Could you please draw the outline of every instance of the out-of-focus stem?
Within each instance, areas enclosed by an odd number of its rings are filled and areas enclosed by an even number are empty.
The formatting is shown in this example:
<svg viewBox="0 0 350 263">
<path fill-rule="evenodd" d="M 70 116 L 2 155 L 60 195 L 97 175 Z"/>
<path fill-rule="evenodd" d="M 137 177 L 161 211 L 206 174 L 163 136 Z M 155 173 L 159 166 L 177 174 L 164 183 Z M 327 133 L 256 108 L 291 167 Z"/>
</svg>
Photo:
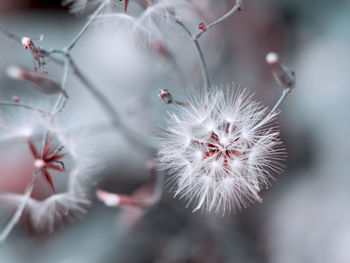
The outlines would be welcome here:
<svg viewBox="0 0 350 263">
<path fill-rule="evenodd" d="M 206 26 L 206 30 L 203 30 L 196 34 L 195 39 L 199 39 L 200 36 L 216 25 L 222 22 L 229 17 L 238 11 L 239 11 L 241 10 L 241 6 L 240 2 L 242 1 L 238 0 L 237 0 L 233 8 L 224 15 L 213 22 L 207 25 Z"/>
<path fill-rule="evenodd" d="M 37 112 L 42 114 L 49 115 L 50 115 L 50 113 L 43 110 L 39 108 L 22 103 L 18 102 L 19 103 L 6 102 L 0 101 L 0 106 L 2 106 L 17 107 L 22 108 Z"/>
<path fill-rule="evenodd" d="M 66 91 L 66 84 L 68 76 L 69 71 L 70 63 L 69 55 L 68 54 L 64 63 L 63 73 L 61 83 L 61 88 L 63 92 L 61 93 L 60 94 L 56 102 L 56 104 L 54 107 L 53 114 L 52 118 L 59 112 L 63 109 L 68 99 L 66 95 L 65 97 Z"/>
<path fill-rule="evenodd" d="M 16 224 L 22 215 L 26 205 L 28 201 L 33 190 L 35 184 L 38 178 L 39 173 L 35 172 L 33 172 L 33 177 L 31 182 L 28 187 L 27 187 L 22 199 L 16 210 L 14 214 L 6 226 L 3 230 L 0 235 L 0 245 L 4 242 L 10 233 L 13 228 Z"/>
<path fill-rule="evenodd" d="M 64 93 L 60 93 L 59 97 L 57 99 L 54 107 L 52 111 L 52 114 L 50 120 L 51 121 L 53 120 L 57 113 L 61 111 L 65 105 L 67 101 L 67 98 L 62 94 Z M 62 76 L 61 84 L 61 88 L 64 92 L 66 90 L 65 87 L 68 75 L 70 62 L 69 57 L 68 55 L 66 58 L 66 60 L 64 63 L 64 68 Z M 49 130 L 46 130 L 43 137 L 42 142 L 41 151 L 42 157 L 44 153 L 44 148 L 48 138 L 49 134 Z M 61 107 L 60 105 L 61 103 Z"/>
<path fill-rule="evenodd" d="M 210 80 L 208 71 L 207 67 L 202 50 L 198 41 L 192 34 L 191 32 L 183 22 L 177 17 L 175 17 L 175 20 L 178 25 L 182 27 L 182 28 L 186 33 L 189 37 L 193 43 L 196 49 L 200 62 L 201 69 L 205 90 L 208 90 L 210 86 L 211 81 Z"/>
<path fill-rule="evenodd" d="M 156 178 L 153 195 L 152 196 L 150 200 L 150 205 L 154 205 L 159 202 L 159 201 L 162 197 L 164 185 L 165 178 L 165 174 L 161 172 L 156 172 Z"/>
<path fill-rule="evenodd" d="M 146 139 L 129 129 L 121 120 L 120 116 L 118 112 L 107 97 L 102 94 L 100 90 L 95 87 L 82 72 L 78 67 L 74 60 L 70 58 L 71 65 L 73 70 L 75 74 L 84 85 L 85 88 L 92 94 L 95 99 L 103 108 L 109 116 L 112 121 L 113 126 L 119 129 L 127 140 L 133 144 L 141 145 L 145 148 L 151 149 L 155 151 L 158 149 Z"/>
<path fill-rule="evenodd" d="M 79 68 L 73 58 L 70 58 L 70 60 L 71 66 L 75 74 L 84 85 L 85 87 L 94 97 L 100 104 L 112 119 L 114 125 L 118 125 L 120 121 L 119 115 L 113 106 L 107 98 L 92 84 Z"/>
<path fill-rule="evenodd" d="M 93 21 L 96 17 L 101 11 L 104 8 L 108 1 L 103 1 L 103 2 L 98 8 L 90 17 L 88 21 L 78 34 L 76 36 L 66 48 L 66 50 L 71 51 L 69 50 L 73 49 L 76 44 L 85 33 L 88 29 Z"/>
<path fill-rule="evenodd" d="M 8 39 L 16 42 L 21 45 L 22 45 L 21 42 L 21 38 L 18 36 L 7 30 L 0 25 L 0 35 Z"/>
</svg>

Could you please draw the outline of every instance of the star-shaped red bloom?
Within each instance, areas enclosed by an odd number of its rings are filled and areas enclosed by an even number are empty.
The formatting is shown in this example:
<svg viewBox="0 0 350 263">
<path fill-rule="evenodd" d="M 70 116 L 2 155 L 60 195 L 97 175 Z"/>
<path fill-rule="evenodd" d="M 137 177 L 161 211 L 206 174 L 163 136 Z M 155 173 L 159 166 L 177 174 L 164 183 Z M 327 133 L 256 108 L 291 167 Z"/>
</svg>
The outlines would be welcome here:
<svg viewBox="0 0 350 263">
<path fill-rule="evenodd" d="M 223 157 L 224 161 L 223 162 L 224 169 L 227 175 L 229 171 L 228 159 L 233 160 L 234 160 L 235 156 L 241 156 L 246 154 L 246 152 L 242 152 L 232 149 L 231 150 L 232 145 L 240 139 L 240 137 L 237 138 L 231 141 L 228 146 L 224 146 L 220 141 L 218 135 L 214 132 L 211 133 L 211 138 L 212 142 L 202 142 L 197 140 L 193 140 L 192 143 L 194 143 L 207 146 L 209 149 L 204 154 L 202 158 L 206 159 L 210 157 L 215 156 L 215 160 L 219 160 L 218 159 Z M 230 125 L 228 122 L 226 125 L 225 132 L 226 136 L 229 132 L 229 129 Z"/>
<path fill-rule="evenodd" d="M 40 154 L 35 147 L 32 141 L 28 137 L 27 142 L 30 150 L 35 159 L 34 165 L 37 169 L 41 171 L 42 175 L 49 185 L 51 189 L 54 194 L 56 193 L 54 187 L 52 179 L 49 170 L 54 170 L 65 173 L 69 173 L 65 168 L 62 158 L 66 156 L 66 153 L 62 153 L 63 146 L 52 145 L 52 138 L 50 135 L 47 139 L 43 148 L 43 152 Z"/>
</svg>

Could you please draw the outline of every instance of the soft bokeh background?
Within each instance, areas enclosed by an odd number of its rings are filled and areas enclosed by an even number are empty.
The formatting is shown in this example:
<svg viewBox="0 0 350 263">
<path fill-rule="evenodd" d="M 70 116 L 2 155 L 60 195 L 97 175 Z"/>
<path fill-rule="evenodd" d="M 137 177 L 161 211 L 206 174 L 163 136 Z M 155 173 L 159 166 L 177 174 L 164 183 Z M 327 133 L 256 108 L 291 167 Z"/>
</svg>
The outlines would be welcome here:
<svg viewBox="0 0 350 263">
<path fill-rule="evenodd" d="M 281 108 L 282 113 L 279 117 L 283 139 L 288 150 L 287 170 L 262 194 L 264 202 L 224 217 L 201 213 L 194 213 L 181 201 L 174 199 L 168 186 L 160 203 L 146 211 L 130 208 L 107 208 L 95 200 L 86 216 L 51 235 L 30 233 L 23 225 L 18 225 L 0 251 L 0 262 L 9 263 L 35 262 L 40 263 L 181 262 L 269 262 L 273 263 L 304 262 L 350 262 L 349 158 L 350 140 L 349 100 L 350 96 L 350 2 L 345 0 L 332 1 L 274 0 L 258 1 L 246 0 L 243 12 L 233 16 L 203 36 L 201 40 L 212 78 L 218 86 L 233 82 L 256 92 L 254 98 L 272 106 L 282 92 L 274 81 L 264 59 L 267 52 L 278 51 L 286 63 L 296 70 L 297 86 Z M 166 33 L 166 43 L 176 58 L 176 66 L 148 48 L 135 46 L 123 28 L 118 30 L 113 23 L 95 25 L 81 41 L 72 54 L 90 79 L 111 98 L 131 127 L 151 139 L 157 137 L 155 130 L 163 126 L 167 107 L 157 99 L 157 90 L 167 88 L 180 99 L 185 89 L 201 82 L 194 48 L 181 30 L 170 24 Z M 76 17 L 60 6 L 60 1 L 30 0 L 2 1 L 0 3 L 0 23 L 9 30 L 21 36 L 29 36 L 34 39 L 43 34 L 45 39 L 38 44 L 46 48 L 62 47 L 71 40 L 84 24 L 85 16 Z M 100 144 L 105 169 L 96 178 L 97 187 L 120 193 L 131 193 L 154 179 L 146 166 L 153 155 L 129 144 L 114 131 L 104 130 L 96 134 L 96 141 Z M 9 65 L 32 66 L 29 54 L 18 45 L 0 37 L 0 100 L 10 100 L 14 95 L 49 106 L 54 98 L 29 90 L 27 86 L 9 79 L 4 72 Z M 74 112 L 87 116 L 93 125 L 108 119 L 99 106 L 72 75 L 68 80 L 71 101 L 61 116 L 67 118 Z M 197 7 L 197 16 L 191 16 L 184 11 L 185 21 L 194 29 L 200 21 L 211 21 L 231 8 L 232 0 L 192 0 Z M 49 64 L 48 69 L 51 75 L 59 76 L 61 69 Z M 2 191 L 8 190 L 5 180 L 0 179 Z"/>
</svg>

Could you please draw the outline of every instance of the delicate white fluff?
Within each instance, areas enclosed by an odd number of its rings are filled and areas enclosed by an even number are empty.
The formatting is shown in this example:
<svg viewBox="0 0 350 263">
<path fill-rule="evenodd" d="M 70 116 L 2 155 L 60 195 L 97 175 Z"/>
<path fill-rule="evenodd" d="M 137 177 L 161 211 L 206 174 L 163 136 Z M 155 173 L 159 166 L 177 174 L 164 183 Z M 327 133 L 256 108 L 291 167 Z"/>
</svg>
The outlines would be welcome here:
<svg viewBox="0 0 350 263">
<path fill-rule="evenodd" d="M 124 10 L 125 6 L 125 0 L 65 0 L 61 2 L 63 6 L 69 5 L 71 13 L 81 13 L 88 10 L 94 10 L 103 4 L 104 8 L 103 13 L 121 12 Z"/>
<path fill-rule="evenodd" d="M 188 200 L 188 204 L 194 204 L 194 211 L 202 209 L 224 214 L 238 208 L 247 207 L 249 203 L 262 200 L 258 194 L 260 190 L 268 185 L 271 178 L 282 171 L 283 166 L 281 162 L 285 157 L 285 152 L 279 138 L 279 133 L 274 121 L 277 114 L 275 113 L 267 117 L 268 109 L 252 99 L 252 95 L 248 94 L 245 90 L 238 91 L 232 88 L 221 90 L 213 88 L 210 92 L 195 91 L 191 92 L 188 106 L 177 106 L 176 111 L 168 114 L 168 130 L 164 133 L 159 159 L 161 169 L 169 170 L 176 185 L 175 195 Z M 265 124 L 257 126 L 263 119 Z"/>
<path fill-rule="evenodd" d="M 43 231 L 51 233 L 56 229 L 62 226 L 63 223 L 73 219 L 77 219 L 86 213 L 86 207 L 90 204 L 89 200 L 81 196 L 76 195 L 72 192 L 69 191 L 64 193 L 54 195 L 42 201 L 38 201 L 32 198 L 29 198 L 22 216 L 22 219 L 27 221 L 25 222 L 30 225 L 32 229 L 39 232 Z M 5 212 L 10 213 L 15 211 L 15 210 L 20 204 L 23 198 L 23 195 L 11 193 L 2 193 L 0 196 L 1 203 L 6 204 L 7 208 Z"/>
<path fill-rule="evenodd" d="M 174 15 L 189 7 L 188 1 L 180 0 L 159 0 L 157 1 L 148 1 L 147 7 L 139 14 L 135 16 L 118 12 L 101 12 L 96 18 L 96 22 L 101 24 L 104 27 L 108 27 L 110 31 L 124 30 L 128 32 L 130 40 L 134 43 L 143 46 L 147 46 L 151 44 L 155 41 L 164 40 L 164 24 L 166 24 L 165 29 L 169 31 L 172 30 L 169 26 L 172 21 L 174 25 Z"/>
</svg>

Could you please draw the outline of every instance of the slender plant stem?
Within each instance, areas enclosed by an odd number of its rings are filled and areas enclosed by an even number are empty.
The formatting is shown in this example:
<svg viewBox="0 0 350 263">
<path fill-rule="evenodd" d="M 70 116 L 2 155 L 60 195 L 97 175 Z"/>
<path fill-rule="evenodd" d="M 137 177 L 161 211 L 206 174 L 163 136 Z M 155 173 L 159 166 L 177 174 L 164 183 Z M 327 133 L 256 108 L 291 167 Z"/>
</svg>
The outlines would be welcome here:
<svg viewBox="0 0 350 263">
<path fill-rule="evenodd" d="M 107 3 L 107 1 L 103 1 L 103 2 L 98 8 L 90 17 L 88 21 L 78 34 L 76 36 L 66 48 L 66 50 L 70 51 L 70 50 L 74 48 L 74 47 L 80 39 L 86 32 L 90 26 L 93 21 L 96 17 L 101 11 L 105 6 Z"/>
<path fill-rule="evenodd" d="M 28 187 L 26 189 L 21 201 L 16 210 L 14 214 L 6 226 L 2 231 L 0 235 L 0 245 L 4 242 L 12 230 L 14 226 L 15 226 L 22 215 L 26 205 L 34 188 L 34 186 L 38 178 L 39 173 L 37 172 L 33 172 L 33 175 L 32 180 Z"/>
<path fill-rule="evenodd" d="M 49 115 L 50 115 L 50 113 L 43 110 L 39 108 L 22 103 L 19 102 L 17 103 L 8 102 L 0 101 L 0 106 L 2 106 L 17 107 L 22 108 L 37 112 L 42 114 Z"/>
<path fill-rule="evenodd" d="M 195 47 L 199 58 L 201 69 L 203 79 L 205 90 L 208 90 L 211 84 L 211 83 L 207 67 L 204 56 L 202 50 L 198 41 L 193 35 L 186 25 L 177 17 L 175 17 L 175 20 L 178 25 L 184 30 L 189 37 L 193 43 Z"/>
<path fill-rule="evenodd" d="M 100 104 L 111 118 L 113 122 L 114 125 L 118 125 L 120 121 L 119 115 L 112 104 L 88 79 L 79 68 L 73 58 L 70 57 L 70 60 L 71 66 L 75 74 L 78 78 L 84 85 L 85 87 L 93 96 Z"/>
<path fill-rule="evenodd" d="M 65 105 L 67 101 L 67 99 L 63 94 L 63 92 L 62 91 L 56 101 L 56 102 L 52 111 L 52 115 L 51 116 L 50 121 L 53 121 L 54 117 L 58 114 L 57 113 L 61 111 Z M 70 61 L 68 57 L 67 57 L 65 63 L 64 61 L 64 66 L 61 83 L 61 88 L 65 93 L 66 88 L 65 88 L 69 70 Z M 49 134 L 49 130 L 46 130 L 43 137 L 42 141 L 41 154 L 43 158 L 44 152 L 44 148 L 48 138 Z M 61 107 L 60 105 L 61 103 Z"/>
<path fill-rule="evenodd" d="M 275 113 L 280 105 L 288 95 L 291 91 L 291 88 L 285 88 L 281 96 L 278 100 L 274 106 L 262 121 L 261 121 L 250 130 L 250 132 L 254 131 L 265 124 L 270 120 L 272 115 L 275 114 Z"/>
<path fill-rule="evenodd" d="M 289 94 L 291 92 L 291 88 L 288 88 L 284 89 L 282 94 L 278 101 L 277 101 L 275 105 L 271 110 L 267 116 L 271 116 L 278 108 L 280 105 Z"/>
<path fill-rule="evenodd" d="M 206 30 L 203 30 L 196 34 L 195 39 L 199 39 L 200 36 L 216 25 L 222 22 L 232 15 L 238 11 L 242 10 L 241 9 L 240 1 L 238 0 L 237 0 L 233 8 L 224 15 L 213 22 L 207 25 L 206 26 Z"/>
<path fill-rule="evenodd" d="M 69 71 L 70 63 L 69 55 L 68 54 L 64 63 L 63 73 L 61 83 L 61 88 L 62 92 L 60 94 L 54 107 L 53 114 L 52 118 L 59 112 L 63 109 L 68 99 L 68 97 L 66 91 L 66 84 L 68 76 Z"/>
<path fill-rule="evenodd" d="M 0 36 L 2 36 L 8 39 L 9 40 L 14 41 L 21 45 L 22 45 L 21 42 L 21 38 L 18 36 L 7 30 L 0 25 Z"/>
</svg>

